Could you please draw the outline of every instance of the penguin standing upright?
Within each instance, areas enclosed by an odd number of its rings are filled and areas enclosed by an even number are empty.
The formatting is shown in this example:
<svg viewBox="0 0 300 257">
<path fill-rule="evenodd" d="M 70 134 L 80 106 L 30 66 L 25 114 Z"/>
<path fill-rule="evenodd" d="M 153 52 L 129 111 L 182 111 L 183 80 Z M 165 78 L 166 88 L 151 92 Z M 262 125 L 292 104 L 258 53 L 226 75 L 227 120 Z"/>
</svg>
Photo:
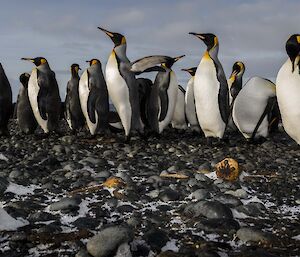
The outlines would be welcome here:
<svg viewBox="0 0 300 257">
<path fill-rule="evenodd" d="M 109 104 L 107 87 L 102 70 L 101 62 L 97 59 L 92 59 L 89 61 L 90 67 L 85 70 L 80 79 L 79 86 L 79 93 L 81 108 L 86 120 L 88 127 L 92 136 L 98 133 L 98 132 L 102 134 L 107 132 L 108 126 L 108 122 Z"/>
<path fill-rule="evenodd" d="M 28 94 L 33 113 L 38 123 L 41 127 L 45 133 L 53 132 L 58 130 L 59 123 L 61 112 L 61 101 L 59 93 L 59 88 L 56 80 L 55 73 L 51 70 L 47 60 L 43 57 L 38 57 L 34 58 L 23 58 L 21 59 L 33 62 L 37 66 L 32 71 L 28 84 Z"/>
<path fill-rule="evenodd" d="M 228 121 L 229 113 L 229 101 L 227 80 L 221 64 L 217 56 L 219 47 L 218 38 L 213 34 L 200 34 L 191 32 L 190 34 L 194 35 L 200 39 L 206 44 L 207 48 L 196 71 L 194 83 L 194 91 L 196 110 L 198 119 L 200 126 L 204 133 L 206 138 L 211 138 L 211 137 L 220 139 L 223 138 L 224 132 Z"/>
<path fill-rule="evenodd" d="M 150 96 L 153 84 L 151 80 L 150 79 L 142 78 L 138 78 L 137 80 L 139 88 L 140 112 L 142 121 L 146 129 L 150 128 L 150 126 L 149 122 L 147 118 L 147 109 L 150 103 L 149 102 L 149 96 Z"/>
<path fill-rule="evenodd" d="M 9 134 L 8 129 L 8 122 L 11 114 L 13 110 L 12 101 L 12 94 L 11 87 L 4 70 L 1 63 L 0 64 L 0 136 L 3 135 L 7 135 Z"/>
<path fill-rule="evenodd" d="M 276 81 L 278 105 L 280 110 L 283 126 L 288 135 L 299 144 L 300 144 L 300 81 L 300 34 L 294 34 L 287 40 L 286 45 L 286 51 L 289 57 L 278 72 Z"/>
<path fill-rule="evenodd" d="M 112 102 L 116 109 L 117 113 L 118 113 L 125 131 L 125 135 L 128 140 L 132 131 L 138 131 L 139 133 L 143 133 L 143 125 L 141 119 L 140 113 L 139 98 L 138 85 L 135 76 L 134 72 L 131 71 L 131 64 L 126 54 L 126 50 L 127 46 L 125 37 L 121 34 L 108 31 L 102 28 L 98 27 L 98 28 L 106 33 L 111 39 L 115 45 L 111 53 L 106 66 L 106 79 L 108 92 Z"/>
<path fill-rule="evenodd" d="M 242 62 L 238 61 L 239 62 L 235 62 L 232 68 L 232 72 L 229 79 L 227 80 L 229 92 L 229 103 L 231 107 L 231 105 L 238 94 L 242 88 L 243 84 L 242 83 L 242 78 L 245 71 L 245 66 Z"/>
<path fill-rule="evenodd" d="M 159 71 L 155 79 L 154 86 L 158 88 L 159 98 L 158 129 L 158 133 L 161 134 L 165 128 L 169 125 L 172 120 L 175 109 L 178 93 L 178 83 L 177 78 L 173 70 L 171 69 L 174 63 L 183 57 L 184 55 L 172 58 L 170 56 L 169 60 L 161 64 L 165 71 Z"/>
<path fill-rule="evenodd" d="M 235 124 L 239 130 L 247 140 L 253 140 L 261 138 L 266 138 L 269 133 L 269 125 L 271 121 L 270 117 L 276 100 L 276 89 L 275 84 L 268 80 L 258 77 L 253 77 L 246 83 L 240 91 L 235 100 L 233 104 L 232 117 Z"/>
<path fill-rule="evenodd" d="M 239 62 L 235 62 L 232 68 L 232 72 L 228 80 L 227 80 L 229 92 L 229 100 L 230 110 L 230 114 L 228 122 L 228 128 L 229 128 L 233 131 L 237 131 L 237 129 L 233 121 L 232 116 L 232 107 L 235 99 L 242 88 L 243 84 L 242 80 L 244 72 L 245 72 L 245 66 L 242 62 L 238 61 Z"/>
<path fill-rule="evenodd" d="M 173 116 L 171 123 L 173 128 L 181 130 L 186 130 L 187 128 L 186 118 L 185 111 L 185 96 L 186 92 L 184 88 L 182 86 L 178 85 L 178 91 L 176 103 L 174 111 Z"/>
<path fill-rule="evenodd" d="M 184 69 L 181 70 L 188 72 L 191 76 L 187 84 L 185 98 L 185 114 L 187 118 L 190 127 L 192 131 L 199 132 L 201 132 L 201 128 L 200 128 L 197 116 L 195 104 L 194 89 L 194 80 L 197 67 L 192 67 L 194 68 Z"/>
<path fill-rule="evenodd" d="M 28 82 L 30 77 L 30 73 L 24 73 L 22 74 L 21 74 L 19 79 L 22 85 L 21 85 L 18 96 L 17 101 L 17 112 L 16 110 L 17 120 L 18 124 L 21 131 L 26 134 L 32 134 L 36 130 L 37 126 L 38 125 L 33 113 L 30 103 L 28 95 Z"/>
<path fill-rule="evenodd" d="M 65 117 L 69 126 L 73 133 L 74 133 L 79 129 L 83 127 L 85 123 L 85 119 L 81 109 L 80 101 L 79 96 L 79 78 L 80 80 L 78 73 L 80 69 L 79 65 L 77 64 L 72 64 L 71 67 L 71 79 L 68 81 L 67 86 L 67 92 L 65 100 Z"/>
</svg>

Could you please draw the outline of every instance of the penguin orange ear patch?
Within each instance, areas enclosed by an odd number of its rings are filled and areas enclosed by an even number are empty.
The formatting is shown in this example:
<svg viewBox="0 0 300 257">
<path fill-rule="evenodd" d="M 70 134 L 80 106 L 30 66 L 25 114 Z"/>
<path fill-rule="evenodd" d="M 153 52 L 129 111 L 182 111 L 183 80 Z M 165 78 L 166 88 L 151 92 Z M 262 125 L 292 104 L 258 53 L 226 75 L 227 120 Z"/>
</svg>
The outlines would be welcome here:
<svg viewBox="0 0 300 257">
<path fill-rule="evenodd" d="M 239 170 L 239 165 L 237 161 L 231 158 L 226 158 L 220 162 L 216 164 L 215 169 L 217 177 L 227 181 L 234 181 L 238 179 L 240 171 Z"/>
</svg>

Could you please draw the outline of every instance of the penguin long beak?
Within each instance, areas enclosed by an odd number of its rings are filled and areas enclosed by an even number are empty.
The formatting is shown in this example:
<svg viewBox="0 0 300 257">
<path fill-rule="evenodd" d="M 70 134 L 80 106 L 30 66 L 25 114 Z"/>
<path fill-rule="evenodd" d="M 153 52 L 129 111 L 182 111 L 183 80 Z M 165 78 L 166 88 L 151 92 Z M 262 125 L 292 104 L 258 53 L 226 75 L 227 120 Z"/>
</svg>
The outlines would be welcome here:
<svg viewBox="0 0 300 257">
<path fill-rule="evenodd" d="M 182 55 L 180 56 L 172 58 L 174 59 L 174 63 L 175 62 L 184 57 L 186 56 L 184 55 Z"/>
<path fill-rule="evenodd" d="M 193 35 L 197 37 L 202 40 L 206 39 L 205 38 L 201 33 L 189 32 L 190 35 Z"/>
<path fill-rule="evenodd" d="M 111 38 L 114 37 L 114 33 L 107 30 L 103 28 L 99 27 L 97 28 L 99 29 L 105 33 Z"/>
<path fill-rule="evenodd" d="M 21 58 L 21 60 L 24 60 L 34 62 L 34 59 L 32 58 Z"/>
</svg>

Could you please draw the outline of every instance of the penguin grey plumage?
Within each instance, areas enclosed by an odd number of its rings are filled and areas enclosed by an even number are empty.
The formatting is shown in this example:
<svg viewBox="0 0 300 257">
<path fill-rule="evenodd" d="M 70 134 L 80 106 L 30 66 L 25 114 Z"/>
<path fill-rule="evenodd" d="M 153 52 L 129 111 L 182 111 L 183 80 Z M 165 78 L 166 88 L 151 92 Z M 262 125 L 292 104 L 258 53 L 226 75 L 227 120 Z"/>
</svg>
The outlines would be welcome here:
<svg viewBox="0 0 300 257">
<path fill-rule="evenodd" d="M 151 80 L 150 79 L 142 78 L 138 78 L 137 80 L 139 88 L 140 112 L 142 121 L 145 126 L 145 128 L 149 128 L 150 126 L 149 121 L 147 117 L 147 109 L 149 104 L 149 96 L 150 96 L 153 84 Z"/>
<path fill-rule="evenodd" d="M 211 137 L 220 139 L 223 138 L 229 115 L 229 99 L 227 82 L 224 71 L 218 57 L 218 51 L 219 47 L 218 38 L 213 34 L 209 33 L 205 34 L 195 33 L 191 32 L 190 34 L 194 35 L 200 39 L 206 44 L 207 48 L 196 71 L 194 83 L 194 90 L 196 110 L 199 123 L 202 130 L 207 138 L 211 138 Z"/>
<path fill-rule="evenodd" d="M 235 99 L 242 88 L 243 84 L 243 80 L 242 80 L 244 72 L 245 72 L 245 66 L 242 62 L 238 61 L 239 62 L 235 62 L 232 68 L 232 72 L 228 80 L 227 79 L 229 94 L 230 116 L 229 115 L 228 123 L 228 128 L 229 128 L 233 131 L 237 131 L 237 129 L 233 121 L 232 116 L 232 107 Z"/>
<path fill-rule="evenodd" d="M 282 123 L 285 130 L 289 136 L 299 144 L 300 144 L 300 78 L 300 34 L 295 34 L 290 36 L 286 43 L 286 51 L 289 58 L 287 60 L 282 66 L 279 71 L 276 78 L 277 94 L 278 104 L 280 111 L 282 119 Z"/>
<path fill-rule="evenodd" d="M 192 67 L 194 68 L 184 69 L 181 70 L 188 72 L 191 76 L 187 84 L 185 98 L 185 113 L 190 127 L 192 131 L 199 132 L 200 134 L 201 130 L 197 116 L 195 104 L 194 89 L 194 80 L 197 67 Z"/>
<path fill-rule="evenodd" d="M 98 59 L 93 59 L 89 61 L 90 66 L 84 72 L 80 78 L 79 87 L 79 93 L 81 108 L 90 131 L 91 135 L 94 135 L 98 133 L 102 134 L 107 132 L 108 128 L 108 121 L 109 105 L 107 85 L 103 75 L 101 63 Z"/>
<path fill-rule="evenodd" d="M 0 98 L 0 136 L 3 135 L 7 135 L 9 134 L 8 129 L 8 124 L 10 116 L 13 110 L 12 103 L 12 93 L 10 84 L 3 68 L 1 62 L 0 65 L 0 93 L 1 91 Z"/>
<path fill-rule="evenodd" d="M 55 74 L 51 69 L 49 65 L 47 60 L 43 57 L 38 57 L 34 58 L 23 58 L 21 59 L 33 62 L 37 66 L 32 71 L 28 84 L 28 94 L 31 106 L 35 117 L 38 123 L 41 127 L 45 133 L 53 132 L 57 132 L 61 113 L 61 100 L 59 92 L 59 89 L 55 75 Z"/>
<path fill-rule="evenodd" d="M 258 77 L 253 77 L 244 85 L 235 99 L 233 106 L 232 114 L 233 120 L 235 124 L 239 130 L 247 140 L 253 140 L 261 138 L 266 138 L 269 133 L 269 125 L 271 121 L 270 119 L 275 102 L 276 98 L 276 89 L 275 84 L 268 80 Z"/>
<path fill-rule="evenodd" d="M 65 117 L 70 128 L 73 132 L 75 132 L 80 129 L 84 127 L 85 123 L 85 118 L 82 112 L 80 103 L 79 92 L 79 81 L 80 79 L 78 73 L 80 69 L 79 65 L 77 64 L 72 64 L 71 67 L 71 79 L 68 81 L 67 86 L 67 92 L 65 100 Z"/>
<path fill-rule="evenodd" d="M 184 88 L 180 85 L 178 85 L 177 97 L 174 111 L 171 123 L 173 128 L 181 130 L 185 130 L 187 129 L 187 125 L 185 111 L 185 96 L 186 92 Z"/>
<path fill-rule="evenodd" d="M 22 74 L 21 74 L 19 79 L 21 83 L 21 85 L 18 96 L 17 103 L 17 112 L 16 110 L 17 120 L 18 124 L 21 131 L 26 134 L 32 134 L 36 130 L 37 126 L 38 125 L 33 113 L 30 103 L 28 95 L 28 82 L 30 77 L 30 73 L 24 73 Z"/>
</svg>

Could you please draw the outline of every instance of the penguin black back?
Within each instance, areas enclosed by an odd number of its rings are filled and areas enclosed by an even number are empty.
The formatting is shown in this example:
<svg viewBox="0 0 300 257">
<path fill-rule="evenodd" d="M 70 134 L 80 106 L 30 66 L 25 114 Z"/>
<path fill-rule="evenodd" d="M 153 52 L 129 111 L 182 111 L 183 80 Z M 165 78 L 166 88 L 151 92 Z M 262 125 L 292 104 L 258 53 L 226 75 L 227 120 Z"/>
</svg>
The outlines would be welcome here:
<svg viewBox="0 0 300 257">
<path fill-rule="evenodd" d="M 1 62 L 0 65 L 0 93 L 1 91 L 0 98 L 0 135 L 8 135 L 8 122 L 12 112 L 13 111 L 12 106 L 12 93 L 11 89 L 10 84 L 3 68 Z"/>
<path fill-rule="evenodd" d="M 19 79 L 22 85 L 20 87 L 17 103 L 17 119 L 20 130 L 24 133 L 27 134 L 35 133 L 34 132 L 37 126 L 37 122 L 34 116 L 30 103 L 28 95 L 28 83 L 30 76 L 30 74 L 26 73 L 24 73 L 20 75 Z"/>
</svg>

